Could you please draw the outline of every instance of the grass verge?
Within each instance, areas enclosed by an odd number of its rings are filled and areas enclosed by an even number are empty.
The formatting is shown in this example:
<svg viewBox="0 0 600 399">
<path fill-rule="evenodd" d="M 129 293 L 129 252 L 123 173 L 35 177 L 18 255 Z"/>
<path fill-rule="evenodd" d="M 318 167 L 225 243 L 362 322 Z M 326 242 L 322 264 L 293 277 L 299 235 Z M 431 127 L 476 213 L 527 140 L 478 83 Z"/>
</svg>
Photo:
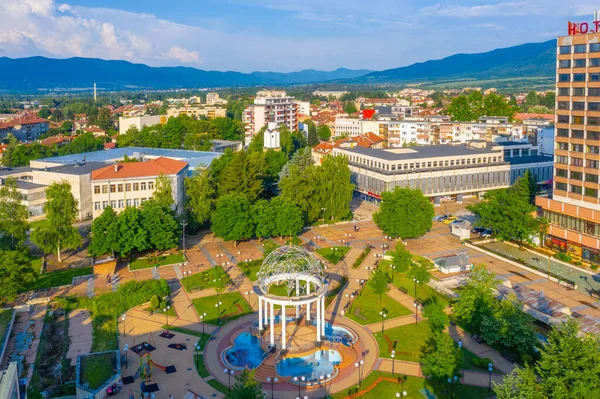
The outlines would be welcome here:
<svg viewBox="0 0 600 399">
<path fill-rule="evenodd" d="M 219 325 L 219 317 L 220 319 L 220 325 L 223 325 L 242 316 L 252 313 L 252 311 L 247 302 L 238 291 L 219 295 L 218 297 L 217 295 L 193 299 L 192 302 L 198 314 L 206 313 L 205 322 L 214 325 Z M 219 307 L 215 306 L 218 302 L 222 302 Z"/>
<path fill-rule="evenodd" d="M 410 315 L 411 311 L 386 294 L 381 295 L 381 303 L 379 295 L 375 294 L 371 287 L 367 284 L 359 297 L 355 298 L 346 316 L 351 319 L 363 325 L 371 324 L 376 322 L 380 322 L 382 318 L 379 313 L 383 310 L 387 311 L 386 319 L 390 319 L 403 316 Z"/>
<path fill-rule="evenodd" d="M 26 291 L 47 289 L 60 286 L 72 284 L 73 278 L 93 274 L 93 267 L 89 266 L 90 267 L 84 267 L 65 269 L 48 272 L 40 275 L 36 281 L 26 287 Z M 41 266 L 41 259 L 40 261 L 40 268 Z"/>
<path fill-rule="evenodd" d="M 359 268 L 366 258 L 370 253 L 372 251 L 372 247 L 371 246 L 367 246 L 362 252 L 358 258 L 355 261 L 352 266 L 353 269 L 355 269 Z"/>
<path fill-rule="evenodd" d="M 177 254 L 163 255 L 156 258 L 152 257 L 139 258 L 129 264 L 129 269 L 133 271 L 135 270 L 139 270 L 173 264 L 182 263 L 186 261 L 183 255 L 179 253 L 175 253 Z"/>
<path fill-rule="evenodd" d="M 332 247 L 320 248 L 315 251 L 326 259 L 333 265 L 336 265 L 340 261 L 341 261 L 346 254 L 351 248 L 344 246 L 334 246 Z"/>
<path fill-rule="evenodd" d="M 210 288 L 214 288 L 218 285 L 224 284 L 221 281 L 217 282 L 214 278 L 218 275 L 221 280 L 224 280 L 225 287 L 231 283 L 231 279 L 221 266 L 216 266 L 202 272 L 191 275 L 182 279 L 181 282 L 187 292 L 199 291 Z M 218 267 L 220 270 L 216 271 Z"/>
<path fill-rule="evenodd" d="M 116 364 L 116 355 L 113 351 L 108 353 L 94 354 L 85 356 L 81 360 L 81 372 L 80 376 L 82 384 L 89 384 L 90 389 L 96 389 L 103 385 L 116 372 L 115 368 Z"/>
</svg>

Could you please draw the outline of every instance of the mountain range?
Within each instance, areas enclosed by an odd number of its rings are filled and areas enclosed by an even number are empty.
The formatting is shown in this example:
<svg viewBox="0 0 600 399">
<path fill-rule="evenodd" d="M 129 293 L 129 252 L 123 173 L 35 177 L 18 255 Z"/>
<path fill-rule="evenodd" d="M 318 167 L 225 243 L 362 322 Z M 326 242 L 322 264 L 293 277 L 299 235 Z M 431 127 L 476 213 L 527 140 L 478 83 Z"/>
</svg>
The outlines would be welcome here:
<svg viewBox="0 0 600 399">
<path fill-rule="evenodd" d="M 438 60 L 433 60 L 384 71 L 356 70 L 342 68 L 331 71 L 322 71 L 311 69 L 288 73 L 268 72 L 254 72 L 250 73 L 209 71 L 188 67 L 156 67 L 124 61 L 87 58 L 52 59 L 40 56 L 14 59 L 0 56 L 0 90 L 14 92 L 28 92 L 46 89 L 90 88 L 94 82 L 100 88 L 109 90 L 132 89 L 156 89 L 238 87 L 242 86 L 285 85 L 331 82 L 342 83 L 395 83 L 461 79 L 484 79 L 522 77 L 549 77 L 555 74 L 556 39 L 541 43 L 531 43 L 474 54 L 457 54 Z"/>
</svg>

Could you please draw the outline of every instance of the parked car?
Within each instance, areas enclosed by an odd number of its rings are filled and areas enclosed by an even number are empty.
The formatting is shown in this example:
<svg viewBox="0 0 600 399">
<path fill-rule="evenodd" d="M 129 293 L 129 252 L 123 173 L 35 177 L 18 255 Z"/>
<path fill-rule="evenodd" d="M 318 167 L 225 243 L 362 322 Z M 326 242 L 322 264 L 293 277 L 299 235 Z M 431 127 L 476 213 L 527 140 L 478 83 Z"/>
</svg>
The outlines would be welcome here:
<svg viewBox="0 0 600 399">
<path fill-rule="evenodd" d="M 448 225 L 455 221 L 458 218 L 455 216 L 451 215 L 442 222 L 447 225 Z"/>
<path fill-rule="evenodd" d="M 483 233 L 483 232 L 488 229 L 484 227 L 476 227 L 472 229 L 472 233 L 479 234 Z"/>
<path fill-rule="evenodd" d="M 480 235 L 485 238 L 491 237 L 493 233 L 494 232 L 490 229 L 487 229 L 483 231 Z"/>
<path fill-rule="evenodd" d="M 464 222 L 466 220 L 458 218 L 456 219 L 449 224 L 459 224 Z"/>
<path fill-rule="evenodd" d="M 446 220 L 449 216 L 450 215 L 438 215 L 433 218 L 433 221 L 442 222 Z"/>
</svg>

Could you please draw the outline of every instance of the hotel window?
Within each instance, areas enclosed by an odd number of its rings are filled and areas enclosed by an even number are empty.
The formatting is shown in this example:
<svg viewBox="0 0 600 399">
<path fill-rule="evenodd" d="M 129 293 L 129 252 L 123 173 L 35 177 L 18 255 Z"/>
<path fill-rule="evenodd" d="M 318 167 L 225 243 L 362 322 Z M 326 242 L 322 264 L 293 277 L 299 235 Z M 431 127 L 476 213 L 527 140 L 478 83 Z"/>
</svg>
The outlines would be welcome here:
<svg viewBox="0 0 600 399">
<path fill-rule="evenodd" d="M 117 205 L 117 204 L 116 200 L 112 200 L 111 199 L 110 204 L 113 209 L 116 209 Z"/>
<path fill-rule="evenodd" d="M 584 195 L 587 196 L 595 198 L 599 197 L 598 196 L 598 191 L 599 190 L 586 187 L 585 187 L 584 191 Z"/>
<path fill-rule="evenodd" d="M 431 168 L 432 166 L 432 162 L 428 162 L 427 165 L 428 168 Z"/>
<path fill-rule="evenodd" d="M 125 186 L 125 190 L 126 192 L 130 192 L 131 190 L 131 185 L 130 183 L 126 183 Z"/>
<path fill-rule="evenodd" d="M 600 65 L 600 58 L 590 58 L 589 61 L 589 66 L 592 67 L 599 67 Z"/>
<path fill-rule="evenodd" d="M 568 174 L 568 171 L 564 169 L 558 169 L 557 167 L 556 172 L 556 176 L 558 177 L 562 177 L 567 178 Z"/>
<path fill-rule="evenodd" d="M 558 95 L 561 96 L 569 96 L 570 94 L 570 89 L 568 88 L 559 88 L 558 91 Z"/>
<path fill-rule="evenodd" d="M 585 152 L 592 154 L 600 154 L 600 147 L 598 146 L 588 145 L 586 149 L 588 150 Z"/>
<path fill-rule="evenodd" d="M 586 59 L 575 59 L 574 61 L 574 65 L 572 65 L 576 68 L 581 68 L 586 67 Z"/>
<path fill-rule="evenodd" d="M 566 151 L 570 150 L 569 149 L 569 147 L 568 143 L 558 142 L 557 143 L 556 142 L 558 151 L 559 150 Z"/>
<path fill-rule="evenodd" d="M 585 82 L 586 76 L 584 73 L 576 73 L 578 74 L 573 74 L 573 82 Z"/>
<path fill-rule="evenodd" d="M 556 135 L 559 137 L 569 137 L 569 130 L 567 129 L 557 129 L 556 131 Z"/>
<path fill-rule="evenodd" d="M 142 204 L 147 201 L 147 198 L 141 198 L 141 202 Z"/>
<path fill-rule="evenodd" d="M 577 185 L 570 185 L 571 190 L 569 191 L 576 194 L 582 194 L 582 187 Z"/>
<path fill-rule="evenodd" d="M 461 160 L 461 165 L 465 165 L 465 159 L 461 159 L 460 162 Z"/>
<path fill-rule="evenodd" d="M 134 206 L 138 207 L 140 204 L 140 200 L 138 199 L 134 199 Z"/>
<path fill-rule="evenodd" d="M 572 171 L 570 173 L 570 178 L 576 180 L 582 180 L 583 176 L 584 175 L 580 172 Z"/>
<path fill-rule="evenodd" d="M 571 61 L 569 60 L 559 60 L 559 68 L 570 68 L 571 64 Z"/>
<path fill-rule="evenodd" d="M 108 185 L 102 185 L 102 193 L 104 194 L 108 193 Z"/>
<path fill-rule="evenodd" d="M 572 105 L 572 110 L 585 110 L 585 102 L 573 102 Z"/>
<path fill-rule="evenodd" d="M 556 156 L 556 161 L 554 162 L 561 164 L 567 164 L 568 162 L 568 157 L 564 156 Z"/>
<path fill-rule="evenodd" d="M 573 96 L 585 96 L 585 88 L 573 88 Z"/>
<path fill-rule="evenodd" d="M 101 187 L 99 185 L 95 185 L 94 188 L 94 193 L 96 194 L 100 194 L 101 190 Z"/>
<path fill-rule="evenodd" d="M 588 182 L 594 183 L 598 183 L 599 181 L 598 175 L 587 173 L 585 175 L 585 181 Z"/>
<path fill-rule="evenodd" d="M 560 46 L 559 49 L 559 54 L 571 54 L 571 46 L 569 45 L 565 45 L 567 46 Z"/>
<path fill-rule="evenodd" d="M 588 168 L 595 169 L 599 169 L 600 167 L 600 161 L 592 160 L 586 160 L 586 167 Z"/>
<path fill-rule="evenodd" d="M 584 122 L 584 118 L 581 116 L 572 116 L 572 123 L 575 124 L 583 124 Z"/>
<path fill-rule="evenodd" d="M 582 139 L 584 138 L 584 131 L 582 130 L 572 130 L 571 133 L 571 138 L 575 138 Z"/>
<path fill-rule="evenodd" d="M 415 166 L 416 169 L 419 169 L 420 167 L 420 163 L 416 163 Z"/>
<path fill-rule="evenodd" d="M 598 73 L 590 73 L 589 76 L 589 81 L 592 82 L 596 82 L 600 81 L 600 74 Z"/>
<path fill-rule="evenodd" d="M 600 110 L 600 102 L 588 102 L 588 110 L 592 111 L 596 111 Z"/>
<path fill-rule="evenodd" d="M 588 116 L 587 120 L 587 124 L 590 125 L 600 125 L 600 118 L 596 117 L 590 117 Z"/>
<path fill-rule="evenodd" d="M 576 152 L 583 152 L 584 147 L 583 146 L 582 144 L 572 144 L 571 147 L 571 151 Z"/>
<path fill-rule="evenodd" d="M 119 192 L 123 192 L 123 184 L 118 184 L 117 187 L 117 191 Z"/>
<path fill-rule="evenodd" d="M 579 166 L 579 167 L 583 166 L 583 159 L 581 158 L 571 158 L 571 165 L 574 166 Z"/>
<path fill-rule="evenodd" d="M 133 191 L 139 191 L 139 183 L 133 183 Z"/>
<path fill-rule="evenodd" d="M 557 122 L 560 123 L 569 123 L 569 116 L 567 115 L 558 115 Z"/>
<path fill-rule="evenodd" d="M 559 82 L 570 82 L 571 75 L 569 74 L 559 74 Z"/>
<path fill-rule="evenodd" d="M 411 163 L 410 165 L 410 169 L 414 169 L 414 163 Z"/>
<path fill-rule="evenodd" d="M 555 185 L 555 189 L 558 190 L 566 191 L 567 189 L 567 184 L 565 183 L 560 182 L 556 182 Z"/>
<path fill-rule="evenodd" d="M 435 161 L 434 160 L 433 165 L 434 168 L 438 166 L 437 163 L 437 161 Z"/>
<path fill-rule="evenodd" d="M 140 184 L 140 188 L 142 191 L 146 190 L 146 184 L 147 183 L 143 182 L 141 183 Z"/>
<path fill-rule="evenodd" d="M 600 132 L 594 132 L 588 131 L 587 134 L 587 139 L 590 140 L 600 140 Z"/>
<path fill-rule="evenodd" d="M 107 201 L 103 201 L 102 204 L 102 209 L 104 209 L 108 207 L 109 206 L 109 202 Z"/>
<path fill-rule="evenodd" d="M 118 207 L 119 209 L 124 207 L 124 200 L 120 199 L 119 201 L 118 199 Z"/>
<path fill-rule="evenodd" d="M 116 191 L 116 185 L 112 184 L 110 186 L 110 193 L 115 193 Z"/>
<path fill-rule="evenodd" d="M 101 208 L 101 203 L 99 202 L 95 202 L 94 205 L 94 209 L 96 210 L 100 210 Z"/>
<path fill-rule="evenodd" d="M 600 43 L 591 43 L 589 46 L 589 52 L 600 52 Z"/>
<path fill-rule="evenodd" d="M 467 159 L 466 162 L 467 165 L 471 164 L 471 159 Z"/>
<path fill-rule="evenodd" d="M 579 45 L 575 45 L 574 48 L 574 53 L 585 53 L 587 50 L 587 45 L 585 44 L 581 44 Z"/>
<path fill-rule="evenodd" d="M 592 97 L 596 97 L 600 96 L 600 88 L 589 88 L 588 91 L 588 96 Z"/>
<path fill-rule="evenodd" d="M 126 201 L 126 205 L 127 207 L 131 207 L 132 205 L 132 201 L 131 199 L 127 199 Z"/>
</svg>

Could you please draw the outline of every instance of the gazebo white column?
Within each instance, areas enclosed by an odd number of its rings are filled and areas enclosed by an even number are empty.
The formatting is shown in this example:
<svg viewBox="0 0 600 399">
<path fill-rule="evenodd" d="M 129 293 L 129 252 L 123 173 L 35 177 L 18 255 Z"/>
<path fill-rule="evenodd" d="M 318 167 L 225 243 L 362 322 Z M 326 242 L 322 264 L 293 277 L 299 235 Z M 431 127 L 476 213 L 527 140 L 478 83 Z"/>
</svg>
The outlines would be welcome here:
<svg viewBox="0 0 600 399">
<path fill-rule="evenodd" d="M 310 303 L 307 303 L 307 315 L 306 320 L 308 321 L 312 320 L 311 319 Z M 307 289 L 306 295 L 309 295 L 310 293 L 310 282 L 306 281 L 306 291 Z"/>
<path fill-rule="evenodd" d="M 274 305 L 271 301 L 270 306 L 270 343 L 273 347 L 274 345 Z"/>
<path fill-rule="evenodd" d="M 282 349 L 286 349 L 286 322 L 285 305 L 282 305 L 282 312 L 281 316 L 282 322 Z"/>
<path fill-rule="evenodd" d="M 299 297 L 300 295 L 300 288 L 299 283 L 300 285 L 300 280 L 298 279 L 296 279 L 296 296 Z M 300 317 L 300 305 L 296 305 L 296 322 L 298 322 L 298 320 Z"/>
<path fill-rule="evenodd" d="M 317 316 L 316 314 L 317 320 L 317 342 L 320 342 L 321 340 L 321 319 L 320 315 L 321 309 L 321 301 L 319 300 L 317 300 L 316 304 L 316 308 Z"/>
<path fill-rule="evenodd" d="M 259 295 L 258 301 L 258 305 L 259 323 L 259 331 L 262 331 L 263 329 L 263 323 L 262 304 L 262 299 Z"/>
<path fill-rule="evenodd" d="M 321 304 L 321 312 L 322 322 L 321 320 L 322 335 L 325 336 L 325 296 L 324 296 L 320 298 Z"/>
</svg>

